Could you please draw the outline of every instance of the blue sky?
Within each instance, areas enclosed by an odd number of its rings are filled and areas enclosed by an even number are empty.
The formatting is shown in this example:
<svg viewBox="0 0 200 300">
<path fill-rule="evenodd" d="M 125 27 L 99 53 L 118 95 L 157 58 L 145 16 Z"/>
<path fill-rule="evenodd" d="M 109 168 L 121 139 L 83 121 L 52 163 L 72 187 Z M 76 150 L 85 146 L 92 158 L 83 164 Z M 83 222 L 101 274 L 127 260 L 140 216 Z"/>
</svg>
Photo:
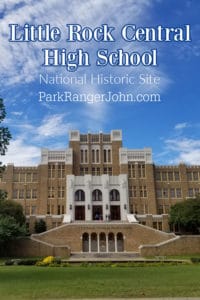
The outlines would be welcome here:
<svg viewBox="0 0 200 300">
<path fill-rule="evenodd" d="M 183 162 L 190 164 L 200 164 L 200 123 L 199 112 L 200 78 L 199 74 L 200 58 L 200 24 L 199 20 L 200 6 L 200 0 L 117 0 L 113 1 L 99 0 L 71 1 L 65 0 L 30 0 L 18 1 L 9 0 L 0 2 L 0 71 L 1 75 L 0 96 L 4 99 L 7 112 L 7 117 L 4 123 L 9 127 L 13 137 L 6 156 L 1 158 L 4 163 L 13 163 L 17 165 L 33 165 L 40 162 L 40 149 L 45 147 L 53 149 L 65 149 L 68 144 L 68 130 L 77 129 L 83 132 L 108 132 L 113 129 L 123 129 L 123 147 L 136 148 L 152 147 L 153 153 L 153 159 L 156 164 L 176 164 Z M 112 43 L 82 42 L 81 47 L 91 55 L 91 66 L 79 69 L 75 72 L 69 72 L 63 67 L 42 67 L 43 59 L 42 48 L 53 47 L 66 48 L 68 52 L 80 48 L 80 43 L 66 43 L 65 38 L 66 29 L 65 24 L 73 24 L 94 27 L 104 24 L 115 27 L 116 42 Z M 39 102 L 38 92 L 44 90 L 49 93 L 69 91 L 80 93 L 103 93 L 107 91 L 141 93 L 160 93 L 162 102 L 156 103 L 55 103 Z M 141 74 L 149 74 L 160 77 L 159 85 L 114 85 L 107 86 L 88 83 L 84 85 L 41 85 L 39 81 L 40 74 L 71 76 L 95 75 L 99 74 L 117 76 L 133 76 L 137 78 Z M 134 24 L 145 27 L 154 27 L 158 25 L 169 27 L 178 27 L 190 23 L 192 41 L 172 43 L 166 42 L 134 42 L 128 43 L 120 38 L 120 31 L 124 24 Z M 95 66 L 95 58 L 96 50 L 103 47 L 113 52 L 120 48 L 130 52 L 137 51 L 141 53 L 157 47 L 158 55 L 158 67 L 99 67 Z M 63 38 L 57 43 L 9 43 L 9 23 L 24 25 L 26 23 L 37 25 L 48 23 L 61 29 Z"/>
</svg>

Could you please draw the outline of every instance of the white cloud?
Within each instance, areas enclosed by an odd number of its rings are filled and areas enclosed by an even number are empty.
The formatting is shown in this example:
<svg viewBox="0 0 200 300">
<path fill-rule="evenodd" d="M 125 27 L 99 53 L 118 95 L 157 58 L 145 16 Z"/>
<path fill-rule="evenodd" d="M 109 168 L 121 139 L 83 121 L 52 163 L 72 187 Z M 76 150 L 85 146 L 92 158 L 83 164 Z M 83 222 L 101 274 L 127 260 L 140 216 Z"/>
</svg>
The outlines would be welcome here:
<svg viewBox="0 0 200 300">
<path fill-rule="evenodd" d="M 40 152 L 40 148 L 32 145 L 27 145 L 27 144 L 23 139 L 19 138 L 16 139 L 11 141 L 9 146 L 8 147 L 8 151 L 5 156 L 1 156 L 1 160 L 4 164 L 13 163 L 17 166 L 32 166 L 39 162 Z"/>
<path fill-rule="evenodd" d="M 170 161 L 173 163 L 177 164 L 181 162 L 183 162 L 187 164 L 200 164 L 200 140 L 197 140 L 189 138 L 183 137 L 185 138 L 173 139 L 169 139 L 165 141 L 166 149 L 172 154 L 174 158 Z"/>
<path fill-rule="evenodd" d="M 174 126 L 174 129 L 177 130 L 181 130 L 186 128 L 190 125 L 186 122 L 182 122 L 184 123 L 179 123 Z"/>
<path fill-rule="evenodd" d="M 68 132 L 72 125 L 70 123 L 66 123 L 64 114 L 54 114 L 56 115 L 51 115 L 47 116 L 43 119 L 42 124 L 37 128 L 36 129 L 36 138 L 38 139 L 48 137 L 60 136 L 64 135 Z"/>
</svg>

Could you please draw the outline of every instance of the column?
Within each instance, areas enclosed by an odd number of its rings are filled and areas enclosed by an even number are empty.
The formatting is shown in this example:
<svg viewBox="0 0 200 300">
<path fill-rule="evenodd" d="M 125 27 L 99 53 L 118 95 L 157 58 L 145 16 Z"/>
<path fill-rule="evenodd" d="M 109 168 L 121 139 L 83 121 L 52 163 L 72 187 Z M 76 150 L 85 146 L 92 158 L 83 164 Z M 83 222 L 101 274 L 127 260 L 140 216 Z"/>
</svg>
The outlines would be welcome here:
<svg viewBox="0 0 200 300">
<path fill-rule="evenodd" d="M 115 252 L 119 252 L 117 250 L 117 236 L 118 235 L 114 234 L 114 238 L 115 246 Z"/>
<path fill-rule="evenodd" d="M 99 233 L 97 233 L 97 251 L 99 254 L 100 250 L 100 244 L 99 237 Z"/>
<path fill-rule="evenodd" d="M 89 253 L 91 253 L 91 234 L 88 234 L 88 238 L 89 246 Z"/>
<path fill-rule="evenodd" d="M 110 252 L 108 250 L 108 234 L 106 234 L 106 253 Z"/>
</svg>

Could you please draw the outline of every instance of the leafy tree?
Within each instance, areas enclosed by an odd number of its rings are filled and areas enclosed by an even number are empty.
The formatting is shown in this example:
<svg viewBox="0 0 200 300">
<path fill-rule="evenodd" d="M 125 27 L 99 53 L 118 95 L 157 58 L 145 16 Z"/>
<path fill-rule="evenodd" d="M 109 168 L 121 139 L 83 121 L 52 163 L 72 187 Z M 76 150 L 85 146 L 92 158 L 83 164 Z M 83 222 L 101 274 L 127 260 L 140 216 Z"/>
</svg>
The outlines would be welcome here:
<svg viewBox="0 0 200 300">
<path fill-rule="evenodd" d="M 10 138 L 11 140 L 11 135 L 9 129 L 7 127 L 1 126 L 0 129 L 0 155 L 5 155 L 6 151 L 7 151 L 7 147 L 9 144 Z M 3 101 L 4 100 L 0 98 L 0 123 L 2 123 L 6 116 L 6 112 L 5 107 Z"/>
<path fill-rule="evenodd" d="M 35 232 L 37 233 L 41 233 L 45 231 L 46 231 L 46 224 L 44 220 L 43 219 L 39 219 L 41 220 L 35 222 Z"/>
<path fill-rule="evenodd" d="M 1 251 L 6 249 L 7 242 L 20 236 L 25 235 L 26 231 L 25 222 L 25 216 L 23 215 L 23 211 L 22 206 L 12 201 L 7 200 L 7 192 L 0 190 L 0 237 Z M 5 155 L 11 136 L 10 132 L 8 128 L 2 125 L 2 123 L 6 116 L 6 112 L 4 104 L 2 99 L 0 97 L 0 155 Z M 0 177 L 5 169 L 5 166 L 2 165 L 2 162 L 0 162 Z"/>
<path fill-rule="evenodd" d="M 200 233 L 200 197 L 198 196 L 197 198 L 193 199 L 189 199 L 180 203 L 178 203 L 171 207 L 169 215 L 170 219 L 169 217 L 170 224 L 178 226 L 182 234 L 183 233 L 191 233 L 196 234 Z"/>
<path fill-rule="evenodd" d="M 17 224 L 22 225 L 25 223 L 25 217 L 23 213 L 23 209 L 22 206 L 14 201 L 5 199 L 1 199 L 0 202 L 0 217 L 3 216 L 8 216 L 13 217 Z"/>
<path fill-rule="evenodd" d="M 0 243 L 4 243 L 15 239 L 20 236 L 22 236 L 26 234 L 26 228 L 25 224 L 21 225 L 15 221 L 14 217 L 8 216 L 1 216 L 0 219 Z"/>
</svg>

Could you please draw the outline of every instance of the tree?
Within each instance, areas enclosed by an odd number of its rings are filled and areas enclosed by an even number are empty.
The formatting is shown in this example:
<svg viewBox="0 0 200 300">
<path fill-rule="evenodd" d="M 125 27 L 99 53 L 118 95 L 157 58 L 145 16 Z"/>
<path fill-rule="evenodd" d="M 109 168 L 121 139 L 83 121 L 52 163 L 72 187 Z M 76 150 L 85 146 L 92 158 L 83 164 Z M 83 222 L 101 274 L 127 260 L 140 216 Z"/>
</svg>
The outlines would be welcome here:
<svg viewBox="0 0 200 300">
<path fill-rule="evenodd" d="M 25 235 L 26 231 L 25 220 L 25 215 L 24 217 L 22 206 L 18 204 L 13 201 L 9 201 L 7 198 L 7 192 L 0 190 L 0 241 L 1 247 L 1 251 L 6 249 L 7 242 L 20 236 Z M 2 99 L 0 97 L 0 155 L 5 155 L 11 136 L 10 132 L 8 128 L 2 125 L 2 123 L 6 116 L 6 112 L 4 104 Z M 2 165 L 2 162 L 0 162 L 0 177 L 5 169 L 5 166 Z"/>
<path fill-rule="evenodd" d="M 22 225 L 25 223 L 25 217 L 23 213 L 23 209 L 22 206 L 14 201 L 5 199 L 0 199 L 0 217 L 2 216 L 6 217 L 7 216 L 13 217 L 17 224 Z"/>
<path fill-rule="evenodd" d="M 26 228 L 25 224 L 21 225 L 15 221 L 14 217 L 8 216 L 1 216 L 0 221 L 0 243 L 6 244 L 5 243 L 11 240 L 13 240 L 20 236 L 22 236 L 26 234 Z"/>
<path fill-rule="evenodd" d="M 35 222 L 35 232 L 37 233 L 41 233 L 45 231 L 46 231 L 46 224 L 44 220 L 43 219 L 39 219 L 41 220 Z"/>
<path fill-rule="evenodd" d="M 194 199 L 189 199 L 180 203 L 178 203 L 171 207 L 169 215 L 169 223 L 178 227 L 181 233 L 189 233 L 196 234 L 200 233 L 200 196 L 199 196 Z"/>
</svg>

